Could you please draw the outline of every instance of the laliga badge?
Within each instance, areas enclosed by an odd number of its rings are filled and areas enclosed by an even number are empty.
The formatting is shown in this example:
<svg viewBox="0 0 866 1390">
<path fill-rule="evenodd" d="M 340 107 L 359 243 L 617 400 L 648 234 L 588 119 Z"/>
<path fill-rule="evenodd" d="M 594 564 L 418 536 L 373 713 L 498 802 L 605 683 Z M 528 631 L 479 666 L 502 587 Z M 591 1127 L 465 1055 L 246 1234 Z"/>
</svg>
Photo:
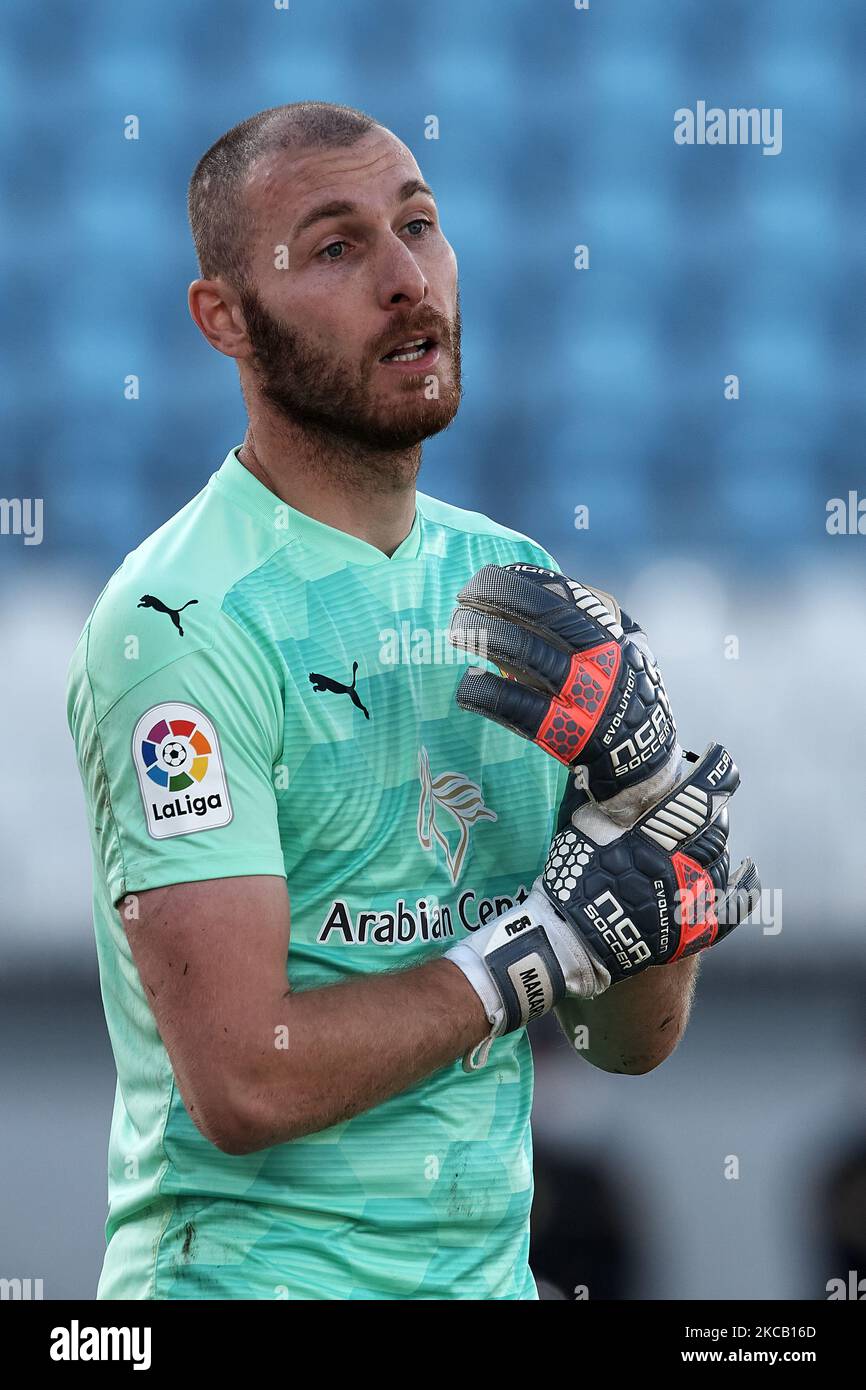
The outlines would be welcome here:
<svg viewBox="0 0 866 1390">
<path fill-rule="evenodd" d="M 132 751 L 145 811 L 148 831 L 153 839 L 162 839 L 221 827 L 230 823 L 233 814 L 217 735 L 213 723 L 198 709 L 181 702 L 166 702 L 153 707 L 139 718 L 133 734 Z"/>
</svg>

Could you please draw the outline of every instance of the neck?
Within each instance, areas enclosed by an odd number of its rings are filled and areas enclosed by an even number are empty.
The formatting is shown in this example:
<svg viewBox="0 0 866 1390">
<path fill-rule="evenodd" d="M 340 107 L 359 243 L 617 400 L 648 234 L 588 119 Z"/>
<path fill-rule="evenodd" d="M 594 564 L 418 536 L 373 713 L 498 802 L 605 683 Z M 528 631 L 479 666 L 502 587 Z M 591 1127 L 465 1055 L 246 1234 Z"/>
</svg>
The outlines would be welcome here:
<svg viewBox="0 0 866 1390">
<path fill-rule="evenodd" d="M 421 444 L 391 452 L 365 448 L 353 442 L 319 434 L 285 420 L 260 415 L 254 422 L 252 415 L 238 456 L 246 468 L 283 502 L 320 521 L 365 541 L 391 556 L 411 530 L 415 519 L 415 481 L 421 457 Z"/>
</svg>

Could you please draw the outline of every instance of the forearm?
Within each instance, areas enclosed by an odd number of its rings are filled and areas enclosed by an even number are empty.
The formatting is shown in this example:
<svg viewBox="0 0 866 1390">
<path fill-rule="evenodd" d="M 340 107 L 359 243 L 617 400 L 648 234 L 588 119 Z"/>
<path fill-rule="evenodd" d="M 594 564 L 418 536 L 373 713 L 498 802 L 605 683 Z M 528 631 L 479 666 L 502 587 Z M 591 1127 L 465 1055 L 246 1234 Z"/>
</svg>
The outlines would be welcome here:
<svg viewBox="0 0 866 1390">
<path fill-rule="evenodd" d="M 557 1020 L 572 1046 L 593 1065 L 604 1071 L 637 1075 L 653 1070 L 672 1053 L 685 1032 L 697 977 L 699 956 L 695 955 L 671 964 L 648 969 L 634 978 L 614 985 L 604 993 L 591 1000 L 568 998 L 556 1008 Z"/>
<path fill-rule="evenodd" d="M 258 1014 L 251 1035 L 241 1041 L 232 1070 L 235 1118 L 229 1152 L 251 1152 L 327 1128 L 378 1105 L 458 1058 L 484 1038 L 490 1027 L 480 1000 L 461 972 L 451 962 L 440 959 L 418 967 L 280 997 Z"/>
</svg>

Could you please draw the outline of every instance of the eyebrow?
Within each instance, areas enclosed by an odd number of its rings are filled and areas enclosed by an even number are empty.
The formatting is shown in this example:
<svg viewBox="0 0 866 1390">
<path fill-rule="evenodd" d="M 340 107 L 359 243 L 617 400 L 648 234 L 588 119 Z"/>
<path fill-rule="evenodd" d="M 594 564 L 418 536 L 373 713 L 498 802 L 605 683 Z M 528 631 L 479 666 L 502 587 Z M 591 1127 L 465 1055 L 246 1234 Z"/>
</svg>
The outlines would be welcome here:
<svg viewBox="0 0 866 1390">
<path fill-rule="evenodd" d="M 358 206 L 351 202 L 343 200 L 333 200 L 313 208 L 300 219 L 293 231 L 293 237 L 297 237 L 317 222 L 337 217 L 355 214 L 359 211 Z M 435 201 L 435 197 L 430 187 L 420 179 L 413 178 L 404 182 L 398 190 L 397 201 L 402 204 L 417 193 L 425 194 Z"/>
</svg>

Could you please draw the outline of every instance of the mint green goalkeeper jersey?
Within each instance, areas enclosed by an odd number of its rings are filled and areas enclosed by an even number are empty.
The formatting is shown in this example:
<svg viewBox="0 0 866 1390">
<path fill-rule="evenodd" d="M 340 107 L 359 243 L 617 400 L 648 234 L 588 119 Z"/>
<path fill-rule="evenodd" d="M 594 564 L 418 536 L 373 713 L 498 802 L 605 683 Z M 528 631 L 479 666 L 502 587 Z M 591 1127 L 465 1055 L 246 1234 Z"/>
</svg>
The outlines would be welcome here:
<svg viewBox="0 0 866 1390">
<path fill-rule="evenodd" d="M 234 449 L 198 495 L 126 559 L 97 601 L 76 649 L 70 673 L 69 716 L 86 795 L 94 862 L 94 917 L 102 993 L 118 1076 L 110 1140 L 107 1251 L 97 1296 L 110 1299 L 525 1299 L 537 1296 L 529 1266 L 531 1050 L 524 1030 L 496 1041 L 485 1069 L 466 1074 L 459 1059 L 385 1103 L 321 1132 L 244 1156 L 225 1155 L 202 1136 L 187 1111 L 130 952 L 122 919 L 138 892 L 169 884 L 241 875 L 282 875 L 292 904 L 287 969 L 293 990 L 307 990 L 432 960 L 521 897 L 544 865 L 564 774 L 539 748 L 455 705 L 454 692 L 466 661 L 444 638 L 456 593 L 485 563 L 553 563 L 539 545 L 482 517 L 419 494 L 413 529 L 392 556 L 286 506 L 242 465 Z"/>
</svg>

